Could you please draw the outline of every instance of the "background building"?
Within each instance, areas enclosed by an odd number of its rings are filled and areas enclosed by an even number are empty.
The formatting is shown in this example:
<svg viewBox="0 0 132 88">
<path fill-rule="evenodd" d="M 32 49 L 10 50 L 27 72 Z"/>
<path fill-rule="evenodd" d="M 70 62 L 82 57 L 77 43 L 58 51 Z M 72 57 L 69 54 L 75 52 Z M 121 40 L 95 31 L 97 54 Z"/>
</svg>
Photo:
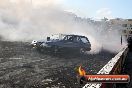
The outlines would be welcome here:
<svg viewBox="0 0 132 88">
<path fill-rule="evenodd" d="M 120 26 L 120 28 L 122 31 L 122 35 L 126 36 L 128 38 L 130 36 L 132 36 L 132 19 L 122 19 L 119 18 L 115 19 L 111 19 L 110 21 L 112 25 Z"/>
</svg>

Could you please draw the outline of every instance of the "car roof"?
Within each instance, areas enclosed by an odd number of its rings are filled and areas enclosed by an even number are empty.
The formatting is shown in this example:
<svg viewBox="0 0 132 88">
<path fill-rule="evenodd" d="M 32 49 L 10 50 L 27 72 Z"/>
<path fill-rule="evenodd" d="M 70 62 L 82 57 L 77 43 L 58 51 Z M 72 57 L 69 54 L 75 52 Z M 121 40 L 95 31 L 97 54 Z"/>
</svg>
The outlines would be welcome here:
<svg viewBox="0 0 132 88">
<path fill-rule="evenodd" d="M 69 34 L 65 36 L 71 36 L 82 37 L 87 37 L 85 36 L 79 35 Z"/>
<path fill-rule="evenodd" d="M 72 34 L 54 34 L 51 36 L 56 35 L 60 35 L 64 36 L 62 35 L 67 36 L 74 36 L 83 37 L 87 37 L 85 36 Z"/>
</svg>

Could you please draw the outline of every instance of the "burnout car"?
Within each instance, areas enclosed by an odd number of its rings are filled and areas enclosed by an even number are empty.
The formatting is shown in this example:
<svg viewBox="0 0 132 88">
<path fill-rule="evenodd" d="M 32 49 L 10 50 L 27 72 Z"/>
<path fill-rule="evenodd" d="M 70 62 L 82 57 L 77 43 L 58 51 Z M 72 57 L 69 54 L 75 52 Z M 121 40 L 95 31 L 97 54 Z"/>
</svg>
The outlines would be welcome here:
<svg viewBox="0 0 132 88">
<path fill-rule="evenodd" d="M 86 51 L 90 51 L 91 49 L 91 45 L 87 37 L 79 35 L 75 35 L 71 34 L 72 35 L 68 35 L 60 34 L 62 35 L 58 35 L 60 36 L 56 38 L 49 37 L 48 36 L 46 41 L 37 41 L 33 40 L 31 44 L 31 45 L 41 51 L 51 51 L 55 52 L 68 51 L 72 51 L 76 52 L 83 53 Z"/>
</svg>

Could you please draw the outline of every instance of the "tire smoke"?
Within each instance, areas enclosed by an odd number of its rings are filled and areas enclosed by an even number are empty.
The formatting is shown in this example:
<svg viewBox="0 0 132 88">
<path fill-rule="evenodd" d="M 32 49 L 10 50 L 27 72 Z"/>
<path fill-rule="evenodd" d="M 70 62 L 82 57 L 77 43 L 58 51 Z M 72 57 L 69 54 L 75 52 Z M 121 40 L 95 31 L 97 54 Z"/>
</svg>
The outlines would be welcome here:
<svg viewBox="0 0 132 88">
<path fill-rule="evenodd" d="M 91 43 L 92 47 L 92 49 L 90 53 L 95 53 L 99 52 L 102 48 L 108 50 L 112 52 L 117 52 L 121 49 L 120 38 L 119 30 L 117 30 L 113 28 L 108 28 L 107 30 L 107 23 L 97 24 L 94 22 L 90 20 L 85 18 L 77 17 L 75 14 L 64 11 L 61 7 L 55 5 L 55 3 L 50 3 L 50 0 L 46 3 L 40 6 L 35 5 L 37 4 L 32 4 L 28 2 L 30 1 L 23 1 L 17 2 L 14 0 L 3 0 L 5 1 L 0 0 L 1 1 L 0 6 L 0 35 L 2 39 L 2 40 L 11 41 L 26 41 L 30 42 L 33 40 L 41 40 L 46 38 L 46 36 L 48 36 L 52 34 L 56 34 L 60 33 L 67 34 L 75 34 L 84 35 L 88 37 Z"/>
</svg>

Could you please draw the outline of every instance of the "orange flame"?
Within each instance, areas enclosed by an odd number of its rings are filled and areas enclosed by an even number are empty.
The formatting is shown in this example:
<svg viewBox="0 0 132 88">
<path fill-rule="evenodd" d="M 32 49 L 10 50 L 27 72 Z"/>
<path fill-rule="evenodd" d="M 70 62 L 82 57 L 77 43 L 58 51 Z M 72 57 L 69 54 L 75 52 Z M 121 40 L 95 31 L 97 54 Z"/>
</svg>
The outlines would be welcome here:
<svg viewBox="0 0 132 88">
<path fill-rule="evenodd" d="M 84 69 L 83 70 L 81 65 L 78 70 L 80 76 L 82 76 L 86 75 L 86 73 Z"/>
</svg>

